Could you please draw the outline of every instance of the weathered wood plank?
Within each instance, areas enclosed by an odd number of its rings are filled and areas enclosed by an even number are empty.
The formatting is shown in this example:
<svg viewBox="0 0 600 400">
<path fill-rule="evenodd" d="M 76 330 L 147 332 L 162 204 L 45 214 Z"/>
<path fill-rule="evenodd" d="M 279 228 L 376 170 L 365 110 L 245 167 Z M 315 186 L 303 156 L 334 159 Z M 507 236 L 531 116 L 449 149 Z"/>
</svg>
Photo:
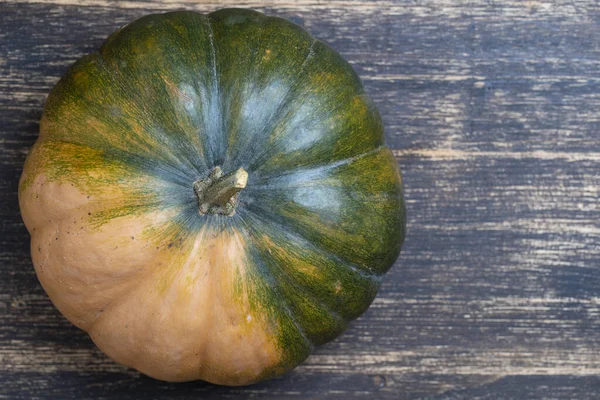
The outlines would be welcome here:
<svg viewBox="0 0 600 400">
<path fill-rule="evenodd" d="M 600 12 L 595 1 L 367 1 L 197 2 L 193 1 L 15 0 L 0 2 L 0 328 L 0 398 L 161 398 L 237 398 L 241 396 L 292 398 L 367 396 L 394 399 L 471 399 L 527 398 L 596 399 L 600 394 L 600 269 L 600 142 L 598 108 L 600 104 Z M 116 28 L 145 13 L 186 8 L 210 11 L 225 5 L 250 7 L 293 19 L 336 48 L 354 64 L 385 118 L 387 141 L 393 147 L 404 175 L 409 217 L 409 233 L 401 259 L 390 272 L 373 307 L 340 338 L 318 350 L 308 361 L 289 375 L 248 388 L 221 388 L 204 383 L 174 384 L 160 383 L 117 365 L 100 353 L 86 336 L 58 314 L 37 283 L 28 255 L 28 237 L 18 214 L 16 188 L 23 160 L 35 139 L 45 96 L 70 64 L 95 48 Z"/>
</svg>

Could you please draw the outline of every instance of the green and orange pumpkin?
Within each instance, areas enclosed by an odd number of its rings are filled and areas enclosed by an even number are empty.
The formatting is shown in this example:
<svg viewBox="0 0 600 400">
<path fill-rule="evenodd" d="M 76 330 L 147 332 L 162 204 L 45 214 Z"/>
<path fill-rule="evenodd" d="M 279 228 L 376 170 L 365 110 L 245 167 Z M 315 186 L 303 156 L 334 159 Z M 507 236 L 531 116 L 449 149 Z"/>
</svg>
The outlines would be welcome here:
<svg viewBox="0 0 600 400">
<path fill-rule="evenodd" d="M 287 372 L 305 359 L 313 347 L 334 339 L 346 329 L 348 322 L 360 316 L 374 300 L 383 275 L 398 257 L 405 232 L 405 212 L 400 175 L 395 158 L 385 145 L 381 117 L 352 68 L 339 54 L 292 22 L 248 10 L 226 9 L 206 15 L 185 11 L 146 16 L 130 23 L 110 36 L 100 49 L 76 62 L 50 93 L 41 121 L 40 134 L 26 161 L 19 188 L 21 214 L 30 233 L 33 263 L 39 280 L 57 308 L 114 360 L 157 378 L 170 381 L 203 380 L 226 385 L 248 384 Z"/>
</svg>

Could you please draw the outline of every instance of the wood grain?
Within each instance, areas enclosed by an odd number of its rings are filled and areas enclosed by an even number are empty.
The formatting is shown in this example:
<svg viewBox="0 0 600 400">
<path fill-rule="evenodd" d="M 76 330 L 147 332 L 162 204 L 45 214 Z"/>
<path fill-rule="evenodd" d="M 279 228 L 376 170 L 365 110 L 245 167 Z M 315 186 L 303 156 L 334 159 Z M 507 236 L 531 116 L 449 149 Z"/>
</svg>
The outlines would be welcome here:
<svg viewBox="0 0 600 400">
<path fill-rule="evenodd" d="M 400 399 L 598 399 L 600 395 L 600 113 L 600 11 L 595 0 L 552 1 L 281 1 L 198 2 L 194 1 L 12 0 L 0 3 L 0 398 L 14 399 L 111 398 L 337 398 L 364 397 Z M 158 382 L 117 365 L 100 353 L 84 333 L 71 326 L 53 307 L 36 280 L 28 253 L 28 236 L 19 217 L 16 189 L 24 158 L 36 137 L 45 96 L 72 62 L 96 48 L 116 28 L 145 13 L 185 8 L 206 11 L 236 5 L 290 18 L 341 52 L 355 67 L 381 111 L 386 127 L 386 136 L 404 173 L 409 221 L 407 241 L 398 263 L 390 272 L 374 305 L 342 337 L 318 349 L 308 361 L 287 376 L 246 388 L 223 388 L 204 383 L 171 384 Z"/>
</svg>

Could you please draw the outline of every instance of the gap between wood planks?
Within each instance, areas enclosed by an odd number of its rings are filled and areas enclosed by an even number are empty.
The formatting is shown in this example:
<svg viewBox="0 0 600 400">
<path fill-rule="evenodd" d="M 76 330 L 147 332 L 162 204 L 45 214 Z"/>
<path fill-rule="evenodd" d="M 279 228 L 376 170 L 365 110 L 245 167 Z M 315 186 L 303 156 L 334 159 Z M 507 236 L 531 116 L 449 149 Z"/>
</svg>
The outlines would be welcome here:
<svg viewBox="0 0 600 400">
<path fill-rule="evenodd" d="M 531 159 L 552 160 L 561 159 L 574 162 L 581 161 L 600 161 L 600 152 L 557 152 L 541 150 L 525 151 L 516 152 L 514 151 L 469 151 L 450 149 L 392 149 L 394 156 L 398 158 L 409 156 L 427 157 L 436 160 L 462 160 L 479 158 L 512 159 Z"/>
<path fill-rule="evenodd" d="M 353 1 L 343 0 L 331 1 L 303 0 L 289 1 L 231 0 L 198 2 L 197 0 L 164 0 L 160 2 L 134 1 L 90 0 L 11 0 L 10 3 L 41 4 L 47 4 L 67 6 L 136 9 L 178 10 L 183 8 L 204 10 L 233 7 L 262 9 L 266 7 L 297 11 L 349 9 L 354 14 L 380 13 L 383 9 L 389 14 L 405 14 L 409 12 L 415 16 L 442 16 L 446 18 L 459 18 L 464 17 L 465 3 L 454 0 L 404 1 L 382 0 L 367 0 Z M 572 0 L 564 3 L 544 1 L 503 0 L 501 8 L 487 2 L 480 4 L 470 1 L 468 7 L 474 17 L 489 13 L 491 8 L 496 18 L 528 19 L 531 14 L 538 16 L 567 18 L 578 21 L 588 21 L 589 19 L 583 11 L 597 7 L 596 0 Z"/>
</svg>

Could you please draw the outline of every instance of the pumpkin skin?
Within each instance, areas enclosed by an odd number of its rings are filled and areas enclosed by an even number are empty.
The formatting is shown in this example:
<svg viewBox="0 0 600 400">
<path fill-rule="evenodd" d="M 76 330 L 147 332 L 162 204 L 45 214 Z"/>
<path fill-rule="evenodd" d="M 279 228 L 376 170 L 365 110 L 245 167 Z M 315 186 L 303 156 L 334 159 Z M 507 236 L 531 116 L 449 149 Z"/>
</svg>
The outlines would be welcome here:
<svg viewBox="0 0 600 400">
<path fill-rule="evenodd" d="M 313 347 L 334 339 L 373 302 L 383 275 L 399 255 L 405 232 L 405 211 L 399 167 L 385 143 L 380 115 L 353 69 L 339 54 L 290 21 L 247 10 L 225 9 L 207 15 L 186 11 L 147 16 L 130 23 L 110 36 L 100 49 L 76 62 L 50 93 L 41 121 L 40 135 L 26 161 L 19 188 L 21 215 L 31 235 L 31 253 L 37 276 L 53 303 L 74 324 L 87 332 L 98 347 L 114 360 L 156 378 L 169 381 L 204 380 L 223 385 L 243 385 L 276 376 L 294 368 L 309 355 Z M 201 214 L 193 184 L 218 166 L 227 173 L 243 167 L 249 176 L 232 215 Z"/>
</svg>

